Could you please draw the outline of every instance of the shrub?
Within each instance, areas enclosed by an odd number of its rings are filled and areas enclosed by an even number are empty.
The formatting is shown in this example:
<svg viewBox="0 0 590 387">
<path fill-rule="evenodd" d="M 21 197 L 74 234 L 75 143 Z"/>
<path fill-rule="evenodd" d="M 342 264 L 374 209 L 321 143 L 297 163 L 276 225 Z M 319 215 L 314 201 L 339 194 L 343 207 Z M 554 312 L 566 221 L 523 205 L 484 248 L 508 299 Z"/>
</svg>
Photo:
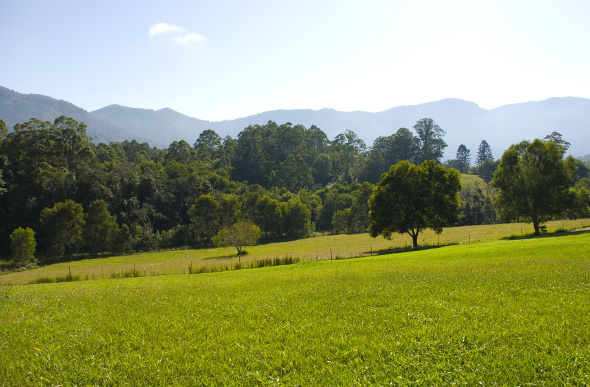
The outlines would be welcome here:
<svg viewBox="0 0 590 387">
<path fill-rule="evenodd" d="M 19 227 L 13 231 L 10 237 L 11 242 L 12 260 L 17 266 L 23 266 L 34 262 L 35 258 L 34 256 L 36 248 L 35 232 L 29 228 L 24 228 Z"/>
</svg>

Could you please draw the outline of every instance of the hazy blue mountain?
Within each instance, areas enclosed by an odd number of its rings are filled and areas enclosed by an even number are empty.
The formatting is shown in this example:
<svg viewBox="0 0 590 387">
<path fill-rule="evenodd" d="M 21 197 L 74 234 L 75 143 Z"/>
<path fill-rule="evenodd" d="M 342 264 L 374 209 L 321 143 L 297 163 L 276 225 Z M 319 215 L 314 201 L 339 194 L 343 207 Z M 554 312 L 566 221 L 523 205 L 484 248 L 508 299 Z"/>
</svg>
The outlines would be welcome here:
<svg viewBox="0 0 590 387">
<path fill-rule="evenodd" d="M 32 118 L 53 122 L 59 116 L 64 115 L 74 118 L 79 122 L 83 122 L 88 126 L 87 133 L 96 142 L 102 142 L 121 141 L 128 139 L 147 140 L 143 135 L 129 130 L 114 123 L 105 121 L 91 114 L 85 110 L 68 102 L 41 95 L 31 94 L 23 94 L 0 86 L 0 118 L 4 120 L 11 131 L 16 123 L 20 123 L 28 121 Z"/>
<path fill-rule="evenodd" d="M 140 133 L 144 137 L 149 139 L 148 143 L 153 146 L 164 147 L 168 147 L 174 140 L 187 140 L 192 146 L 201 132 L 211 127 L 211 122 L 189 117 L 168 108 L 161 109 L 156 111 L 148 109 L 131 108 L 118 105 L 111 105 L 90 113 L 101 119 L 121 126 L 127 128 L 136 133 Z"/>
<path fill-rule="evenodd" d="M 561 133 L 564 139 L 571 143 L 570 153 L 574 155 L 582 155 L 590 153 L 590 100 L 581 98 L 567 98 L 552 98 L 544 101 L 507 105 L 491 110 L 483 109 L 474 103 L 457 99 L 449 99 L 417 105 L 396 107 L 382 112 L 372 113 L 359 111 L 349 112 L 340 112 L 332 109 L 310 110 L 282 110 L 270 111 L 239 119 L 211 123 L 210 128 L 217 131 L 219 135 L 236 135 L 245 127 L 251 124 L 263 124 L 271 120 L 281 124 L 287 122 L 308 126 L 315 125 L 324 131 L 330 139 L 348 129 L 353 130 L 370 146 L 376 137 L 392 135 L 401 127 L 411 129 L 416 122 L 423 118 L 433 118 L 446 133 L 445 140 L 448 144 L 444 158 L 454 158 L 459 145 L 464 144 L 471 150 L 473 162 L 480 142 L 484 139 L 489 142 L 496 159 L 511 145 L 521 141 L 544 137 L 554 131 Z"/>
<path fill-rule="evenodd" d="M 444 157 L 450 159 L 455 158 L 458 145 L 465 144 L 470 151 L 474 162 L 479 144 L 484 139 L 489 143 L 496 159 L 512 144 L 525 140 L 544 137 L 554 131 L 561 133 L 566 141 L 571 142 L 570 153 L 579 157 L 590 154 L 590 99 L 569 97 L 507 105 L 491 110 L 483 109 L 474 103 L 457 99 L 447 99 L 418 105 L 402 106 L 374 113 L 360 111 L 344 112 L 328 109 L 314 110 L 306 109 L 269 111 L 237 119 L 212 122 L 186 116 L 168 108 L 157 110 L 141 109 L 112 105 L 89 113 L 67 102 L 38 95 L 25 95 L 0 87 L 0 117 L 11 127 L 17 122 L 23 122 L 32 117 L 51 120 L 64 113 L 88 124 L 88 133 L 98 141 L 108 142 L 135 139 L 162 148 L 177 140 L 183 139 L 193 145 L 202 130 L 213 129 L 222 137 L 229 135 L 235 138 L 248 125 L 264 124 L 271 120 L 279 124 L 290 122 L 294 125 L 300 124 L 309 127 L 315 125 L 324 131 L 330 139 L 348 129 L 354 130 L 370 147 L 376 137 L 392 135 L 401 127 L 411 128 L 421 118 L 433 118 L 447 133 L 444 140 L 448 143 Z"/>
</svg>

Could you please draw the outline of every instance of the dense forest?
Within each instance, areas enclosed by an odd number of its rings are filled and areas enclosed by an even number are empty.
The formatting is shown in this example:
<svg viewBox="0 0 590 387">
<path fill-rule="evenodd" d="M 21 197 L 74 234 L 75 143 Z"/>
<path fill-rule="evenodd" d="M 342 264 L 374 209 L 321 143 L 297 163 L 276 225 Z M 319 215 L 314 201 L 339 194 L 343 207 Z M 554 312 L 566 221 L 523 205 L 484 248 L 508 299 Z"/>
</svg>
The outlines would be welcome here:
<svg viewBox="0 0 590 387">
<path fill-rule="evenodd" d="M 0 256 L 9 254 L 10 236 L 16 228 L 30 228 L 35 234 L 38 255 L 48 260 L 80 253 L 93 254 L 140 251 L 187 246 L 208 246 L 219 230 L 241 219 L 250 220 L 261 229 L 263 240 L 304 237 L 315 232 L 340 233 L 365 233 L 369 225 L 368 201 L 375 185 L 390 167 L 403 159 L 418 164 L 428 159 L 440 163 L 445 148 L 444 131 L 431 119 L 420 119 L 412 129 L 401 128 L 389 136 L 377 138 L 370 148 L 354 132 L 347 130 L 330 140 L 320 128 L 270 122 L 265 125 L 248 126 L 235 138 L 222 138 L 212 130 L 204 130 L 193 145 L 183 141 L 175 141 L 165 150 L 134 141 L 95 144 L 86 134 L 86 125 L 61 115 L 53 123 L 34 119 L 16 125 L 10 133 L 0 119 Z M 462 191 L 462 213 L 460 224 L 483 224 L 497 222 L 493 188 L 485 184 L 466 186 Z M 446 161 L 445 165 L 466 174 L 478 174 L 488 183 L 498 165 L 486 141 L 482 140 L 475 157 L 475 165 L 471 165 L 471 151 L 461 144 L 456 159 Z M 588 177 L 588 167 L 577 161 L 579 177 Z"/>
</svg>

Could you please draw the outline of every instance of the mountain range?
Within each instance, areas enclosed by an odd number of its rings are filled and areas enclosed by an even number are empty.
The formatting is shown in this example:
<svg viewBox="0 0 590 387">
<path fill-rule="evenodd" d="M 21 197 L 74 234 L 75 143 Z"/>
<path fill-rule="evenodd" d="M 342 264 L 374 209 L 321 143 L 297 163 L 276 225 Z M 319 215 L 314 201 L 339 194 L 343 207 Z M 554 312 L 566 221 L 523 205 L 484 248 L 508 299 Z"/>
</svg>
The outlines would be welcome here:
<svg viewBox="0 0 590 387">
<path fill-rule="evenodd" d="M 421 118 L 431 118 L 446 132 L 445 139 L 448 145 L 445 154 L 446 159 L 454 158 L 459 144 L 465 144 L 475 158 L 480 141 L 485 140 L 489 143 L 496 159 L 512 144 L 525 140 L 544 137 L 554 131 L 561 133 L 564 139 L 571 143 L 569 153 L 577 157 L 590 154 L 590 100 L 576 97 L 551 98 L 546 100 L 506 105 L 488 111 L 474 103 L 458 99 L 448 99 L 416 105 L 395 107 L 381 112 L 374 113 L 361 111 L 343 112 L 330 109 L 313 110 L 307 109 L 269 111 L 237 119 L 221 121 L 208 121 L 186 116 L 168 108 L 158 110 L 142 109 L 113 105 L 89 112 L 68 102 L 41 95 L 19 93 L 0 86 L 0 116 L 11 129 L 16 123 L 28 121 L 31 117 L 52 121 L 62 113 L 88 125 L 87 133 L 97 142 L 110 142 L 135 139 L 163 149 L 176 140 L 184 140 L 193 144 L 203 130 L 212 129 L 222 137 L 229 136 L 236 138 L 240 131 L 250 125 L 264 124 L 271 120 L 279 124 L 290 122 L 294 125 L 316 126 L 323 130 L 331 139 L 348 129 L 352 130 L 370 146 L 377 137 L 391 135 L 402 127 L 411 128 Z"/>
</svg>

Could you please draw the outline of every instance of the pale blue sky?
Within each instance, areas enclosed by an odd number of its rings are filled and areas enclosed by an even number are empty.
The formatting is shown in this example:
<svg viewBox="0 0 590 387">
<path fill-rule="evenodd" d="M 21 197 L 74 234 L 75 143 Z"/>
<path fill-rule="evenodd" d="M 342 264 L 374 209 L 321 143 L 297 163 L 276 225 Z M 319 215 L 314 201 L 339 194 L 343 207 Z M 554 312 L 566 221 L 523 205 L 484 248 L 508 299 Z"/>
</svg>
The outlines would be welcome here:
<svg viewBox="0 0 590 387">
<path fill-rule="evenodd" d="M 168 107 L 190 116 L 210 120 L 231 119 L 274 109 L 331 108 L 344 111 L 361 110 L 375 112 L 401 105 L 410 105 L 448 98 L 459 98 L 472 101 L 487 109 L 506 104 L 564 96 L 590 97 L 590 2 L 583 0 L 409 1 L 379 0 L 345 1 L 300 0 L 296 1 L 110 1 L 60 1 L 0 0 L 0 85 L 22 93 L 37 93 L 68 101 L 90 111 L 112 104 L 153 109 Z"/>
</svg>

